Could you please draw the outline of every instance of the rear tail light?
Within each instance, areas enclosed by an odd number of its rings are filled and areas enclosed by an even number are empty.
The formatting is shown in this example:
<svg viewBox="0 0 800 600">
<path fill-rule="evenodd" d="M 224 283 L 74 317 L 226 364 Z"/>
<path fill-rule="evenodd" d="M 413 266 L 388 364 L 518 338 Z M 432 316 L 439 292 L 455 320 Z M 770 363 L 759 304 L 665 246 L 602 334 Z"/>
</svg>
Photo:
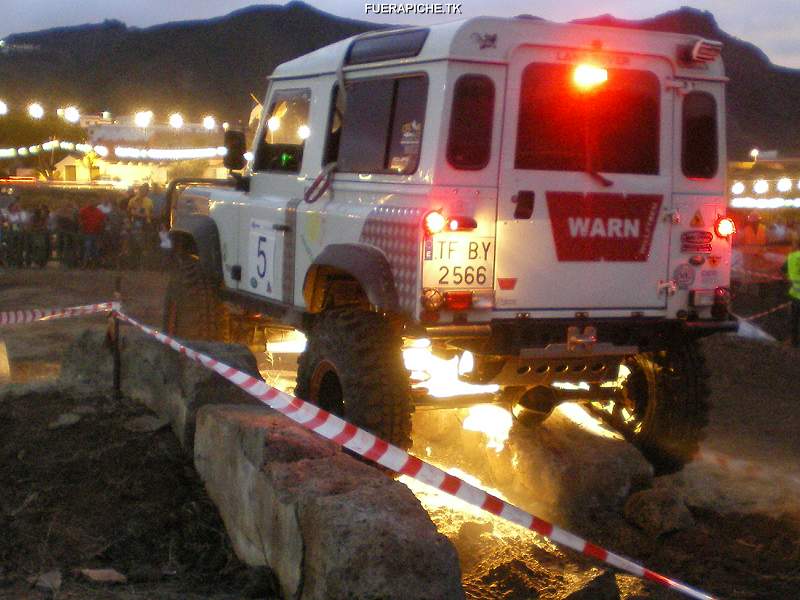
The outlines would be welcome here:
<svg viewBox="0 0 800 600">
<path fill-rule="evenodd" d="M 444 305 L 445 309 L 456 311 L 461 311 L 468 310 L 472 307 L 473 293 L 470 291 L 450 291 L 444 293 L 444 298 L 445 300 Z"/>
<path fill-rule="evenodd" d="M 424 225 L 425 229 L 429 235 L 431 235 L 442 232 L 447 224 L 446 218 L 438 211 L 431 211 L 424 216 Z"/>
<path fill-rule="evenodd" d="M 448 229 L 451 231 L 462 231 L 473 230 L 477 228 L 477 223 L 475 219 L 471 217 L 451 217 L 448 223 Z"/>
<path fill-rule="evenodd" d="M 718 237 L 723 238 L 728 238 L 736 232 L 736 228 L 734 222 L 731 218 L 725 217 L 720 217 L 717 221 L 715 225 L 715 231 Z"/>
</svg>

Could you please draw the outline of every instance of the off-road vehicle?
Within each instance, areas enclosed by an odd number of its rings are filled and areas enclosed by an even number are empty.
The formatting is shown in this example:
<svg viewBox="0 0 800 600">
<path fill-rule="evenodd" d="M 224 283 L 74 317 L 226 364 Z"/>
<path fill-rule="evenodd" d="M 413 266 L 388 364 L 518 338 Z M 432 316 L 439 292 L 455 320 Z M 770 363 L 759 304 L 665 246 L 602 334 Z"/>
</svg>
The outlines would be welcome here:
<svg viewBox="0 0 800 600">
<path fill-rule="evenodd" d="M 719 43 L 692 36 L 524 19 L 477 18 L 426 28 L 406 28 L 356 36 L 280 65 L 271 76 L 251 154 L 246 154 L 244 133 L 227 132 L 229 180 L 209 182 L 172 181 L 169 196 L 171 232 L 179 262 L 166 296 L 165 327 L 171 333 L 189 338 L 276 339 L 290 331 L 304 332 L 308 343 L 299 358 L 296 394 L 333 411 L 403 447 L 409 446 L 412 410 L 419 405 L 453 406 L 479 402 L 504 402 L 521 422 L 540 422 L 563 400 L 579 401 L 622 431 L 662 472 L 680 468 L 694 453 L 707 419 L 706 369 L 696 341 L 702 336 L 737 327 L 728 311 L 732 221 L 725 217 L 724 76 Z"/>
</svg>

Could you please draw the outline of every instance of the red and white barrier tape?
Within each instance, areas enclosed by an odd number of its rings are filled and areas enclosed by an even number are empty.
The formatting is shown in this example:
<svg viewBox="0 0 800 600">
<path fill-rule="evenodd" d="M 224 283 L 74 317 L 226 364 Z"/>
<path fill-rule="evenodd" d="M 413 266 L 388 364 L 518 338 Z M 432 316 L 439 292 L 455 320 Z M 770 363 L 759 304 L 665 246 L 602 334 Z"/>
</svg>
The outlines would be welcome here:
<svg viewBox="0 0 800 600">
<path fill-rule="evenodd" d="M 783 310 L 787 308 L 791 305 L 791 302 L 787 302 L 767 310 L 745 317 L 732 313 L 731 314 L 740 320 L 745 321 L 749 321 L 756 320 L 763 317 L 776 312 Z"/>
<path fill-rule="evenodd" d="M 746 275 L 750 277 L 759 278 L 766 280 L 777 281 L 786 281 L 786 277 L 772 273 L 760 271 L 756 271 L 747 269 L 733 268 L 732 272 L 741 274 Z"/>
<path fill-rule="evenodd" d="M 794 486 L 800 486 L 800 476 L 788 475 L 754 462 L 735 458 L 713 450 L 702 449 L 695 455 L 695 459 L 714 465 L 722 470 L 732 474 L 741 475 L 748 478 L 761 479 L 768 479 L 772 481 L 781 480 Z"/>
<path fill-rule="evenodd" d="M 215 372 L 260 401 L 306 428 L 390 470 L 408 476 L 518 525 L 536 532 L 559 544 L 637 576 L 672 589 L 689 597 L 704 600 L 715 600 L 712 596 L 650 570 L 621 556 L 614 554 L 484 491 L 436 467 L 312 404 L 270 387 L 263 381 L 198 352 L 120 312 L 116 312 L 115 316 L 151 336 L 181 354 Z"/>
<path fill-rule="evenodd" d="M 75 307 L 63 308 L 30 309 L 13 311 L 0 312 L 0 326 L 28 323 L 45 320 L 50 320 L 83 316 L 91 314 L 100 313 L 119 310 L 120 306 L 119 302 L 105 302 L 101 303 Z"/>
</svg>

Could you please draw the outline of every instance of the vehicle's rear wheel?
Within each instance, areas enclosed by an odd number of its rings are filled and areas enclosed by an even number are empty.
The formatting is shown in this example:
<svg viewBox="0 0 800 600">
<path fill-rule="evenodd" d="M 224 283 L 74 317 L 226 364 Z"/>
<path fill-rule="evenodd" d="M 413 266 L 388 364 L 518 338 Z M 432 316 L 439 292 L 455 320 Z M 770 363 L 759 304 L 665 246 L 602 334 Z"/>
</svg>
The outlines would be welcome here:
<svg viewBox="0 0 800 600">
<path fill-rule="evenodd" d="M 391 443 L 405 449 L 411 446 L 411 418 L 412 408 L 408 375 L 403 363 L 401 338 L 392 329 L 387 319 L 379 314 L 357 309 L 337 309 L 323 312 L 309 333 L 306 350 L 299 356 L 296 395 L 338 415 Z"/>
<path fill-rule="evenodd" d="M 621 399 L 613 403 L 612 412 L 600 411 L 600 415 L 639 449 L 653 465 L 658 475 L 679 471 L 696 453 L 708 422 L 709 403 L 708 373 L 703 356 L 695 340 L 673 345 L 666 351 L 638 354 L 629 358 L 624 364 L 629 373 L 622 384 Z"/>
<path fill-rule="evenodd" d="M 225 341 L 227 328 L 224 308 L 220 300 L 218 285 L 211 281 L 201 270 L 197 259 L 190 257 L 181 257 L 171 274 L 165 295 L 164 304 L 163 327 L 165 332 L 178 338 L 213 341 Z"/>
</svg>

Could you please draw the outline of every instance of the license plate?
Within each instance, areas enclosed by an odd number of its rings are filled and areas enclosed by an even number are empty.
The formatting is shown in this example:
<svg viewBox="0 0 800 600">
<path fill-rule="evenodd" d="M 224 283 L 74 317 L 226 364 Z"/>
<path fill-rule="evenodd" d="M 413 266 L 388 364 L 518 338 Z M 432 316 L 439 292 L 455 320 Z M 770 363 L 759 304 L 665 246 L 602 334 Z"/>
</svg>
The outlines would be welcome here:
<svg viewBox="0 0 800 600">
<path fill-rule="evenodd" d="M 495 246 L 495 238 L 487 237 L 478 238 L 466 237 L 462 234 L 439 234 L 425 242 L 423 268 L 423 287 L 444 289 L 463 288 L 475 289 L 492 287 Z"/>
</svg>

